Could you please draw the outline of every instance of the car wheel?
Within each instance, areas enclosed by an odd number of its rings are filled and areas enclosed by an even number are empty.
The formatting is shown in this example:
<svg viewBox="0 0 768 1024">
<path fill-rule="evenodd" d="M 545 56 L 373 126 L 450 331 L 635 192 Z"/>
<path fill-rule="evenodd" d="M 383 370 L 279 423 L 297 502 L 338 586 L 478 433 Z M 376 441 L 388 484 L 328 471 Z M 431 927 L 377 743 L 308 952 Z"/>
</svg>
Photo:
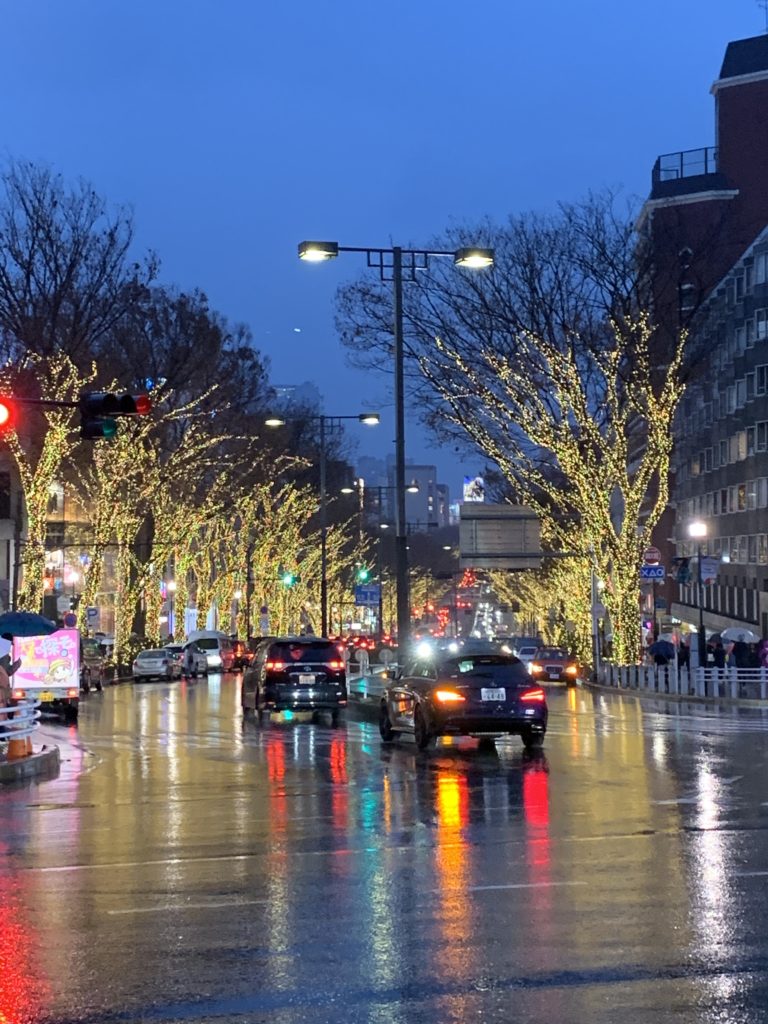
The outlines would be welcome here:
<svg viewBox="0 0 768 1024">
<path fill-rule="evenodd" d="M 417 748 L 421 751 L 425 751 L 430 748 L 435 738 L 428 728 L 426 721 L 420 708 L 417 707 L 414 714 L 414 735 Z"/>
<path fill-rule="evenodd" d="M 524 746 L 526 750 L 533 750 L 540 749 L 544 743 L 544 732 L 534 731 L 530 729 L 526 729 L 521 735 Z"/>
<path fill-rule="evenodd" d="M 496 748 L 496 742 L 494 737 L 484 736 L 486 737 L 480 737 L 478 747 L 479 751 L 487 753 L 495 752 Z"/>
<path fill-rule="evenodd" d="M 388 712 L 386 703 L 382 702 L 380 706 L 379 725 L 380 736 L 383 742 L 388 743 L 393 741 L 397 734 L 392 727 Z"/>
</svg>

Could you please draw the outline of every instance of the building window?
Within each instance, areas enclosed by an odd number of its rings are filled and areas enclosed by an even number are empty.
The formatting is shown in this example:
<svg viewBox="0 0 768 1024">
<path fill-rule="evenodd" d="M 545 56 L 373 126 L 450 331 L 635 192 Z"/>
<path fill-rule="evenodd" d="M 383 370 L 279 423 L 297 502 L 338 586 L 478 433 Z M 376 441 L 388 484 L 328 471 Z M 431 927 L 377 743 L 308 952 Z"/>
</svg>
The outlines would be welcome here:
<svg viewBox="0 0 768 1024">
<path fill-rule="evenodd" d="M 746 399 L 748 402 L 754 399 L 755 395 L 755 373 L 751 372 L 746 375 Z"/>
<path fill-rule="evenodd" d="M 762 421 L 757 423 L 756 442 L 756 450 L 759 452 L 768 450 L 768 421 Z"/>
<path fill-rule="evenodd" d="M 736 385 L 729 385 L 726 392 L 727 398 L 727 412 L 730 414 L 736 411 Z"/>
<path fill-rule="evenodd" d="M 757 535 L 748 535 L 748 563 L 757 563 L 758 559 L 757 539 Z"/>
<path fill-rule="evenodd" d="M 720 537 L 716 537 L 712 539 L 712 543 L 713 555 L 718 557 L 721 555 L 722 547 L 722 541 Z"/>
<path fill-rule="evenodd" d="M 720 514 L 722 515 L 727 514 L 728 510 L 728 489 L 721 489 L 720 494 Z"/>
<path fill-rule="evenodd" d="M 737 408 L 742 408 L 746 403 L 746 379 L 742 378 L 736 382 L 736 404 Z"/>
<path fill-rule="evenodd" d="M 754 426 L 746 429 L 746 452 L 747 456 L 754 455 L 755 453 L 755 447 L 756 431 Z"/>
<path fill-rule="evenodd" d="M 757 479 L 757 504 L 759 508 L 763 508 L 768 507 L 768 478 L 763 478 Z"/>
<path fill-rule="evenodd" d="M 736 329 L 735 333 L 736 347 L 741 352 L 745 351 L 747 344 L 747 338 L 746 329 L 744 324 Z"/>
<path fill-rule="evenodd" d="M 760 309 L 755 312 L 755 330 L 756 340 L 760 341 L 765 340 L 768 335 L 768 310 L 764 309 Z"/>
<path fill-rule="evenodd" d="M 745 291 L 745 283 L 743 270 L 735 275 L 734 280 L 735 299 L 738 301 L 743 298 Z"/>
<path fill-rule="evenodd" d="M 742 483 L 737 486 L 737 511 L 746 511 L 747 506 L 746 495 L 746 484 Z"/>
<path fill-rule="evenodd" d="M 757 507 L 757 480 L 753 480 L 747 482 L 746 489 L 747 510 L 751 510 Z"/>
<path fill-rule="evenodd" d="M 740 535 L 737 539 L 738 542 L 737 555 L 736 561 L 741 564 L 745 564 L 747 560 L 747 539 L 746 535 Z"/>
<path fill-rule="evenodd" d="M 765 283 L 768 278 L 768 259 L 766 253 L 760 253 L 754 257 L 753 279 L 755 284 L 760 284 Z"/>
<path fill-rule="evenodd" d="M 756 367 L 756 380 L 755 387 L 757 395 L 761 395 L 766 393 L 766 389 L 768 382 L 768 365 L 763 365 Z"/>
<path fill-rule="evenodd" d="M 728 464 L 728 440 L 721 440 L 719 443 L 719 465 L 723 466 Z"/>
<path fill-rule="evenodd" d="M 758 548 L 758 563 L 762 565 L 768 564 L 768 534 L 760 534 L 757 536 Z"/>
<path fill-rule="evenodd" d="M 701 465 L 700 458 L 700 454 L 698 454 L 691 459 L 690 470 L 691 476 L 696 476 L 700 475 Z"/>
</svg>

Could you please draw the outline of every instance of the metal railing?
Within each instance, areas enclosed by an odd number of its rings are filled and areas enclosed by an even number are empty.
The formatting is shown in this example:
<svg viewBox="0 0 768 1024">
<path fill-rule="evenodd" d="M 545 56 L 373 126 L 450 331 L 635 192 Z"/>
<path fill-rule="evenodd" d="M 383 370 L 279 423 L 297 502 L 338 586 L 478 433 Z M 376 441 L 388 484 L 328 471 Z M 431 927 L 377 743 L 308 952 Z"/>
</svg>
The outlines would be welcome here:
<svg viewBox="0 0 768 1024">
<path fill-rule="evenodd" d="M 653 184 L 696 176 L 716 173 L 718 169 L 717 159 L 718 155 L 716 147 L 704 147 L 696 149 L 665 154 L 659 156 L 653 168 L 652 177 Z"/>
<path fill-rule="evenodd" d="M 691 669 L 670 663 L 664 666 L 631 665 L 623 666 L 609 664 L 603 665 L 599 681 L 604 685 L 627 690 L 639 690 L 664 694 L 709 698 L 728 697 L 734 699 L 757 699 L 768 700 L 768 668 L 747 669 L 732 667 L 716 668 L 712 667 Z"/>
<path fill-rule="evenodd" d="M 40 702 L 31 698 L 18 701 L 14 706 L 0 706 L 0 743 L 10 745 L 21 740 L 25 745 L 27 740 L 31 740 L 33 733 L 37 729 L 40 717 Z M 7 755 L 11 757 L 11 750 L 8 750 Z M 15 756 L 19 756 L 18 752 L 14 751 Z M 31 753 L 29 746 L 27 751 Z"/>
</svg>

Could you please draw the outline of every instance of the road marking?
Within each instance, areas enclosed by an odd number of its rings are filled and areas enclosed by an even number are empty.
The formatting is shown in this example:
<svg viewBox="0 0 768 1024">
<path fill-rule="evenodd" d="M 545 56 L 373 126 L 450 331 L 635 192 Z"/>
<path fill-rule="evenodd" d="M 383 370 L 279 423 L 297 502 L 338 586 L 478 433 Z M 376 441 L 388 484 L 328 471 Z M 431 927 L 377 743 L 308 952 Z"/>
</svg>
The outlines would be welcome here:
<svg viewBox="0 0 768 1024">
<path fill-rule="evenodd" d="M 432 893 L 448 896 L 459 895 L 469 892 L 545 888 L 558 887 L 584 886 L 588 884 L 583 881 L 547 881 L 545 882 L 521 883 L 470 886 L 462 889 L 439 889 L 431 890 Z"/>
<path fill-rule="evenodd" d="M 267 905 L 270 901 L 266 899 L 238 899 L 224 901 L 191 903 L 170 905 L 158 905 L 150 907 L 137 907 L 115 910 L 108 910 L 107 914 L 111 916 L 152 913 L 163 913 L 171 911 L 182 911 L 194 909 L 218 909 L 242 906 Z"/>
</svg>

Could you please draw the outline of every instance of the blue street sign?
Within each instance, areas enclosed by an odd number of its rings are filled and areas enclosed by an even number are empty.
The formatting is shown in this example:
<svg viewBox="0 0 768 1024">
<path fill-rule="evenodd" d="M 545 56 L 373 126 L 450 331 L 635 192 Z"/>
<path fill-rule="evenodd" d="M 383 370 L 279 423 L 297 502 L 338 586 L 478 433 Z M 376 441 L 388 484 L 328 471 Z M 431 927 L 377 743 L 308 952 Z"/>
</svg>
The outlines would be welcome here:
<svg viewBox="0 0 768 1024">
<path fill-rule="evenodd" d="M 665 567 L 661 565 L 643 565 L 640 569 L 640 578 L 644 580 L 664 580 L 666 573 Z"/>
<path fill-rule="evenodd" d="M 380 584 L 375 583 L 373 584 L 356 585 L 354 589 L 355 603 L 358 606 L 362 606 L 377 607 L 380 599 Z"/>
</svg>

